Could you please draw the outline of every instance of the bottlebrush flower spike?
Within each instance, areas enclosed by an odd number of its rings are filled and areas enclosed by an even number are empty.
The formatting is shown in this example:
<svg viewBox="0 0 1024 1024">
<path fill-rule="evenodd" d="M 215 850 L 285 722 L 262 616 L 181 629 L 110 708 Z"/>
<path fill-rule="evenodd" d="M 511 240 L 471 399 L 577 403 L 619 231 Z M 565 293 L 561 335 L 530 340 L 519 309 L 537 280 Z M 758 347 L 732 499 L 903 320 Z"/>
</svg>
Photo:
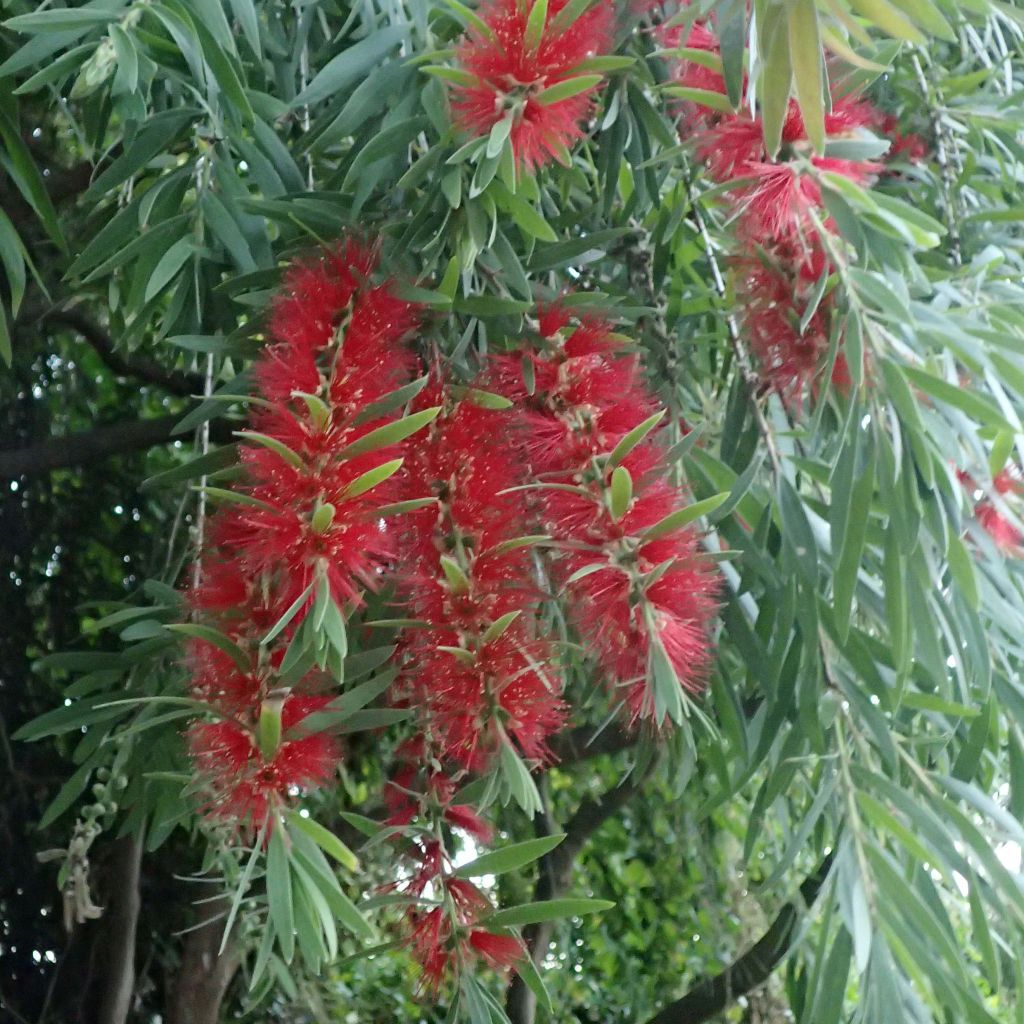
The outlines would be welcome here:
<svg viewBox="0 0 1024 1024">
<path fill-rule="evenodd" d="M 518 359 L 504 358 L 497 373 L 506 394 L 525 405 L 523 448 L 534 472 L 541 481 L 562 486 L 540 491 L 540 515 L 546 531 L 563 544 L 555 563 L 557 578 L 566 592 L 572 621 L 632 716 L 661 724 L 684 713 L 683 692 L 701 688 L 711 653 L 707 627 L 714 608 L 715 579 L 697 547 L 697 535 L 691 526 L 674 527 L 669 517 L 683 505 L 682 495 L 665 479 L 664 453 L 651 432 L 657 419 L 656 403 L 642 382 L 635 357 L 619 354 L 619 343 L 609 322 L 586 316 L 573 325 L 565 308 L 540 312 L 548 349 L 547 354 L 526 353 L 535 383 L 532 396 L 524 386 Z M 614 471 L 607 458 L 630 436 L 634 439 L 621 452 Z M 627 480 L 625 492 L 615 483 Z"/>
<path fill-rule="evenodd" d="M 379 581 L 382 570 L 395 557 L 394 534 L 381 527 L 380 508 L 398 496 L 399 439 L 430 416 L 426 412 L 406 430 L 380 400 L 409 381 L 414 361 L 404 342 L 418 320 L 418 307 L 395 296 L 392 282 L 373 283 L 378 257 L 376 249 L 348 239 L 292 266 L 269 316 L 272 341 L 255 363 L 253 377 L 261 404 L 242 436 L 243 482 L 235 488 L 239 500 L 225 504 L 210 518 L 200 584 L 190 596 L 197 623 L 223 642 L 198 638 L 190 647 L 193 693 L 230 720 L 193 726 L 189 734 L 193 760 L 209 798 L 207 813 L 258 829 L 296 791 L 320 786 L 332 776 L 340 749 L 328 735 L 293 736 L 288 731 L 330 699 L 319 694 L 330 676 L 338 680 L 346 647 L 344 616 Z M 303 674 L 299 664 L 315 666 Z"/>
<path fill-rule="evenodd" d="M 205 809 L 208 815 L 255 831 L 262 827 L 270 814 L 285 804 L 294 791 L 318 788 L 332 777 L 340 756 L 340 747 L 332 737 L 322 733 L 282 741 L 273 753 L 261 751 L 256 732 L 257 723 L 251 716 L 248 725 L 233 721 L 195 724 L 189 731 L 189 745 L 195 766 L 203 776 L 208 802 Z M 280 711 L 282 727 L 286 734 L 311 714 L 324 709 L 329 698 L 295 696 L 286 698 Z"/>
<path fill-rule="evenodd" d="M 439 758 L 475 772 L 487 769 L 504 744 L 512 742 L 529 761 L 546 759 L 546 737 L 562 725 L 565 711 L 549 645 L 532 632 L 530 611 L 536 600 L 529 547 L 508 544 L 531 532 L 525 492 L 514 489 L 525 482 L 524 468 L 509 437 L 515 423 L 509 411 L 484 408 L 469 397 L 457 400 L 435 382 L 416 399 L 445 407 L 431 427 L 408 446 L 403 476 L 407 498 L 433 496 L 437 502 L 405 516 L 400 584 L 414 616 L 431 624 L 410 638 L 405 654 L 408 668 L 401 679 L 410 703 L 422 713 L 422 726 Z"/>
<path fill-rule="evenodd" d="M 1002 553 L 1015 557 L 1021 557 L 1024 553 L 1024 534 L 1001 512 L 990 498 L 984 497 L 976 502 L 973 509 L 976 520 Z M 1024 483 L 1014 471 L 1005 468 L 993 477 L 993 490 L 1004 499 L 1011 495 L 1019 497 L 1024 490 Z M 973 478 L 965 471 L 957 471 L 957 477 L 969 492 L 978 490 Z"/>
<path fill-rule="evenodd" d="M 507 122 L 512 151 L 519 166 L 531 171 L 552 159 L 563 159 L 566 149 L 584 135 L 580 123 L 590 114 L 599 82 L 585 71 L 575 71 L 583 61 L 608 50 L 611 40 L 612 4 L 600 0 L 570 23 L 560 17 L 570 0 L 548 0 L 546 6 L 525 0 L 491 0 L 478 10 L 482 25 L 472 25 L 457 51 L 459 62 L 474 81 L 453 85 L 453 108 L 457 125 L 473 136 L 489 134 L 496 125 Z"/>
</svg>

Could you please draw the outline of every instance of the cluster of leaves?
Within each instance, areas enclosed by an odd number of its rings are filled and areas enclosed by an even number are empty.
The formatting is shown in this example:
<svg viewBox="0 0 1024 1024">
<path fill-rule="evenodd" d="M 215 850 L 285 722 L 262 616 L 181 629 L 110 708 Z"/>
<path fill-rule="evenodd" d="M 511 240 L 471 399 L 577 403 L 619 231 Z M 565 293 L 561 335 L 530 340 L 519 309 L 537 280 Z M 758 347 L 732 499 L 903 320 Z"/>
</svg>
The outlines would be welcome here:
<svg viewBox="0 0 1024 1024">
<path fill-rule="evenodd" d="M 690 827 L 719 852 L 708 859 L 724 877 L 749 864 L 763 905 L 774 913 L 823 863 L 828 870 L 786 968 L 785 995 L 798 1021 L 1009 1020 L 1021 1001 L 1024 901 L 1010 865 L 1024 839 L 1024 695 L 1019 676 L 1022 597 L 1018 564 L 996 545 L 975 509 L 985 502 L 1018 531 L 1014 490 L 996 484 L 1024 460 L 1020 216 L 1013 185 L 1022 158 L 1016 109 L 1023 19 L 1011 4 L 865 0 L 818 9 L 811 1 L 617 6 L 606 53 L 546 99 L 550 107 L 582 96 L 585 137 L 535 173 L 516 158 L 514 120 L 499 119 L 484 138 L 468 138 L 451 97 L 484 81 L 457 41 L 480 30 L 480 14 L 458 4 L 341 3 L 296 9 L 284 3 L 93 0 L 79 7 L 25 11 L 10 18 L 2 80 L 15 86 L 0 110 L 8 175 L 29 216 L 0 216 L 0 245 L 13 317 L 45 263 L 59 265 L 66 290 L 101 315 L 121 347 L 204 370 L 211 393 L 178 423 L 181 439 L 237 413 L 263 330 L 257 312 L 277 285 L 280 260 L 359 221 L 381 232 L 395 266 L 421 285 L 408 296 L 439 312 L 431 337 L 450 373 L 468 379 L 484 357 L 522 334 L 523 316 L 571 284 L 597 307 L 633 324 L 647 366 L 672 412 L 677 471 L 710 514 L 709 546 L 727 552 L 718 654 L 706 702 L 714 726 L 671 741 L 654 770 L 675 781 Z M 776 154 L 792 90 L 814 149 L 825 147 L 826 78 L 860 89 L 928 141 L 928 158 L 870 184 L 834 181 L 825 201 L 836 235 L 823 285 L 836 309 L 828 361 L 842 339 L 864 373 L 846 394 L 827 389 L 798 409 L 759 384 L 731 304 L 739 289 L 725 253 L 735 245 L 731 191 L 703 177 L 692 139 L 678 134 L 678 104 L 710 101 L 670 78 L 673 60 L 709 61 L 691 48 L 660 53 L 653 24 L 706 23 L 717 38 L 725 94 L 709 102 L 732 111 L 751 82 L 770 158 Z M 166 581 L 149 580 L 144 595 L 95 624 L 120 634 L 123 649 L 53 656 L 48 668 L 79 673 L 62 706 L 25 731 L 30 738 L 79 733 L 78 768 L 47 816 L 69 812 L 101 768 L 125 773 L 127 790 L 91 815 L 111 827 L 144 832 L 153 850 L 180 826 L 209 838 L 180 800 L 184 769 L 177 728 L 192 710 L 139 699 L 181 695 L 184 680 L 171 624 L 184 617 Z M 256 885 L 260 845 L 247 857 L 213 837 L 205 865 L 233 884 L 242 939 L 266 965 L 255 999 L 288 975 L 262 937 L 294 932 L 307 964 L 383 947 L 332 937 L 334 914 L 365 934 L 320 850 L 346 861 L 345 851 L 298 814 L 287 827 L 309 887 L 281 873 L 283 832 L 268 850 L 264 886 Z M 24 131 L 41 111 L 95 170 L 69 224 L 56 216 Z M 562 663 L 582 721 L 599 731 L 604 713 L 583 659 L 570 646 Z M 151 481 L 169 495 L 235 459 L 220 447 Z M 595 970 L 617 917 L 582 927 L 581 967 Z M 495 1020 L 495 999 L 482 988 L 463 1004 L 474 1020 Z M 528 824 L 510 810 L 501 825 L 517 839 Z M 576 980 L 553 973 L 559 992 L 575 993 Z M 595 896 L 608 890 L 591 875 L 580 880 Z M 553 6 L 583 16 L 587 3 Z M 366 619 L 388 617 L 371 599 Z M 633 773 L 652 758 L 644 742 Z"/>
</svg>

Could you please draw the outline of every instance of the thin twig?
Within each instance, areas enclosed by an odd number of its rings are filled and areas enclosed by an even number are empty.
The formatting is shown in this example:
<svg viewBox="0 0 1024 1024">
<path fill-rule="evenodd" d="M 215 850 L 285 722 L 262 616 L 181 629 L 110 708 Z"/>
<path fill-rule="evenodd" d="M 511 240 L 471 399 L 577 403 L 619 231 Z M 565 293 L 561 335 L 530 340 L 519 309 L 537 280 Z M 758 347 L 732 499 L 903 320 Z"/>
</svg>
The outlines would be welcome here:
<svg viewBox="0 0 1024 1024">
<path fill-rule="evenodd" d="M 940 171 L 943 210 L 950 241 L 950 256 L 955 266 L 962 266 L 962 250 L 959 229 L 959 214 L 956 201 L 956 181 L 947 146 L 952 140 L 942 120 L 942 105 L 938 92 L 926 76 L 918 55 L 913 54 L 912 63 L 918 83 L 926 100 L 932 120 L 936 149 L 936 158 Z"/>
</svg>

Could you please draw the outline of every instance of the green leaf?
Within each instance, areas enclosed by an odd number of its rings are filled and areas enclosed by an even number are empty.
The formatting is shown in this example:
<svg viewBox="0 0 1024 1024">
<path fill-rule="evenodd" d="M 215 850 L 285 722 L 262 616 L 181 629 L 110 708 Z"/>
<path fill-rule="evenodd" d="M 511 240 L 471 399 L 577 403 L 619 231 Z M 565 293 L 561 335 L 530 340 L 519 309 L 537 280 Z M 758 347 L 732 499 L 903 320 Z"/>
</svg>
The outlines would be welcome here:
<svg viewBox="0 0 1024 1024">
<path fill-rule="evenodd" d="M 485 646 L 500 638 L 521 613 L 519 609 L 504 614 L 490 624 L 481 637 L 481 646 Z"/>
<path fill-rule="evenodd" d="M 39 218 L 49 236 L 63 252 L 67 252 L 67 245 L 62 232 L 57 214 L 42 177 L 15 123 L 0 108 L 0 136 L 8 162 L 7 166 L 18 189 Z M 8 25 L 18 19 L 9 19 Z M 44 12 L 48 14 L 62 12 Z"/>
<path fill-rule="evenodd" d="M 902 371 L 910 381 L 927 393 L 947 404 L 959 409 L 977 421 L 994 426 L 1001 430 L 1014 430 L 993 401 L 961 386 L 955 385 L 922 370 L 906 365 Z"/>
<path fill-rule="evenodd" d="M 671 97 L 684 100 L 726 114 L 733 114 L 733 108 L 729 99 L 720 93 L 709 90 L 675 85 L 665 86 L 662 91 Z"/>
<path fill-rule="evenodd" d="M 345 447 L 339 455 L 343 458 L 351 458 L 398 443 L 420 430 L 436 418 L 442 407 L 438 406 L 413 413 L 370 431 Z"/>
<path fill-rule="evenodd" d="M 343 493 L 342 497 L 347 500 L 360 496 L 393 476 L 403 465 L 404 459 L 400 458 L 384 463 L 362 474 L 348 485 Z"/>
<path fill-rule="evenodd" d="M 603 81 L 603 76 L 599 74 L 581 75 L 564 79 L 544 89 L 534 97 L 535 101 L 543 106 L 550 105 L 595 88 Z"/>
<path fill-rule="evenodd" d="M 852 486 L 848 517 L 842 539 L 842 549 L 838 553 L 833 583 L 833 610 L 837 632 L 842 642 L 846 642 L 849 632 L 853 598 L 860 571 L 875 484 L 875 470 L 874 453 L 873 449 L 860 476 Z"/>
<path fill-rule="evenodd" d="M 548 0 L 534 0 L 528 17 L 523 38 L 523 47 L 526 53 L 531 54 L 537 51 L 542 41 L 547 20 L 548 12 Z"/>
<path fill-rule="evenodd" d="M 144 301 L 148 303 L 162 291 L 173 280 L 194 250 L 194 239 L 190 236 L 184 236 L 171 245 L 169 249 L 165 252 L 156 265 L 145 288 Z"/>
<path fill-rule="evenodd" d="M 349 871 L 356 872 L 359 868 L 359 862 L 354 853 L 332 832 L 309 817 L 305 817 L 297 811 L 289 811 L 287 815 L 289 823 L 292 827 L 305 833 L 323 850 Z"/>
<path fill-rule="evenodd" d="M 825 138 L 823 91 L 824 87 L 821 45 L 815 0 L 789 0 L 788 15 L 789 49 L 796 94 L 808 136 L 818 154 L 824 152 Z"/>
<path fill-rule="evenodd" d="M 976 611 L 979 607 L 979 595 L 973 560 L 962 540 L 951 531 L 949 535 L 947 554 L 948 563 L 953 579 L 968 605 Z"/>
<path fill-rule="evenodd" d="M 639 538 L 643 544 L 667 535 L 685 526 L 703 516 L 708 515 L 724 504 L 732 492 L 724 491 L 670 513 L 661 520 L 643 532 Z"/>
<path fill-rule="evenodd" d="M 781 144 L 782 130 L 788 108 L 792 75 L 788 21 L 777 12 L 760 23 L 762 62 L 760 79 L 762 123 L 766 150 L 773 160 L 777 155 Z"/>
<path fill-rule="evenodd" d="M 168 623 L 164 628 L 172 632 L 182 634 L 209 643 L 230 656 L 239 668 L 244 672 L 250 671 L 252 667 L 250 659 L 240 647 L 228 637 L 214 627 L 195 623 Z"/>
<path fill-rule="evenodd" d="M 542 241 L 555 242 L 558 236 L 537 210 L 519 193 L 512 193 L 502 182 L 496 182 L 490 187 L 496 202 L 512 219 L 525 235 Z"/>
<path fill-rule="evenodd" d="M 792 485 L 785 477 L 779 477 L 777 501 L 784 534 L 791 547 L 803 574 L 809 582 L 816 583 L 818 568 L 818 548 L 808 519 L 802 503 Z"/>
<path fill-rule="evenodd" d="M 26 34 L 58 32 L 66 30 L 73 30 L 80 34 L 88 29 L 104 25 L 110 21 L 112 12 L 108 7 L 97 9 L 73 8 L 56 8 L 16 16 L 6 19 L 2 24 L 9 29 Z"/>
<path fill-rule="evenodd" d="M 392 50 L 407 39 L 408 27 L 402 24 L 393 24 L 373 31 L 365 38 L 340 52 L 320 69 L 308 86 L 299 93 L 291 103 L 292 109 L 313 104 L 335 94 L 363 77 Z"/>
<path fill-rule="evenodd" d="M 891 36 L 911 43 L 920 44 L 925 43 L 925 37 L 901 11 L 886 0 L 850 0 L 850 5 L 870 22 Z"/>
<path fill-rule="evenodd" d="M 261 647 L 269 644 L 281 633 L 304 606 L 316 586 L 317 580 L 313 579 L 283 614 L 261 641 Z"/>
<path fill-rule="evenodd" d="M 559 919 L 583 916 L 608 910 L 616 906 L 613 901 L 585 898 L 566 898 L 530 903 L 498 911 L 485 920 L 488 927 L 515 927 Z"/>
<path fill-rule="evenodd" d="M 295 949 L 295 933 L 294 910 L 291 874 L 285 840 L 284 827 L 276 821 L 271 828 L 267 856 L 266 872 L 267 894 L 270 916 L 279 940 L 282 955 L 286 963 L 291 963 Z"/>
<path fill-rule="evenodd" d="M 140 490 L 145 493 L 168 486 L 174 485 L 209 474 L 236 464 L 238 459 L 237 445 L 227 445 L 212 450 L 181 465 L 146 478 L 140 486 Z"/>
<path fill-rule="evenodd" d="M 628 510 L 632 500 L 633 490 L 632 478 L 625 467 L 617 466 L 612 472 L 609 490 L 609 508 L 613 520 L 617 522 L 622 519 Z"/>
<path fill-rule="evenodd" d="M 0 305 L 0 358 L 8 367 L 12 365 L 13 353 L 11 338 L 6 311 L 1 303 Z"/>
<path fill-rule="evenodd" d="M 648 418 L 631 430 L 617 443 L 608 457 L 606 464 L 606 469 L 612 469 L 617 466 L 640 444 L 665 416 L 667 410 L 663 409 Z"/>
<path fill-rule="evenodd" d="M 491 851 L 456 869 L 454 873 L 456 877 L 465 878 L 481 877 L 487 875 L 497 875 L 524 867 L 548 853 L 561 843 L 565 838 L 564 833 L 511 844 L 499 850 Z"/>
<path fill-rule="evenodd" d="M 250 430 L 235 431 L 236 435 L 246 440 L 260 445 L 274 452 L 284 461 L 298 469 L 304 468 L 304 463 L 302 457 L 278 439 L 262 433 Z"/>
</svg>

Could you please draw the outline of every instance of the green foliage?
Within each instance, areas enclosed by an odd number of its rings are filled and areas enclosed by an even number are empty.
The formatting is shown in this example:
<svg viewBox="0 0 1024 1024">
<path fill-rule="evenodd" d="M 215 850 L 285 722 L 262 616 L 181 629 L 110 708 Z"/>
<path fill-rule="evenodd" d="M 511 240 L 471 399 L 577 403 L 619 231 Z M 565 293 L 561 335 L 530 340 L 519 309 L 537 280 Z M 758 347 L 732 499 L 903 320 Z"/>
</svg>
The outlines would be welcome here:
<svg viewBox="0 0 1024 1024">
<path fill-rule="evenodd" d="M 734 105 L 745 73 L 759 87 L 768 147 L 778 149 L 789 94 L 798 97 L 815 149 L 824 149 L 825 78 L 844 88 L 872 87 L 871 97 L 929 139 L 931 159 L 884 175 L 871 190 L 823 174 L 828 211 L 842 240 L 816 299 L 836 290 L 854 385 L 846 395 L 826 385 L 802 408 L 750 389 L 721 246 L 732 207 L 703 179 L 673 125 L 673 90 L 649 34 L 622 29 L 616 61 L 585 68 L 549 102 L 608 76 L 594 128 L 568 161 L 532 176 L 515 172 L 505 127 L 472 141 L 453 130 L 447 94 L 451 46 L 475 13 L 457 2 L 95 1 L 66 8 L 13 3 L 2 31 L 0 264 L 5 268 L 0 355 L 18 374 L 61 343 L 35 337 L 31 325 L 72 301 L 104 327 L 124 357 L 207 382 L 204 402 L 95 388 L 92 356 L 83 357 L 55 427 L 81 429 L 117 410 L 179 416 L 180 450 L 154 460 L 139 507 L 150 579 L 122 587 L 123 567 L 106 562 L 74 598 L 105 603 L 74 615 L 82 650 L 43 657 L 36 671 L 63 688 L 20 738 L 53 742 L 68 764 L 42 821 L 68 823 L 100 769 L 125 775 L 128 787 L 100 817 L 107 829 L 143 835 L 147 852 L 187 836 L 206 875 L 225 882 L 248 958 L 237 1002 L 277 1014 L 286 1001 L 315 1001 L 342 1020 L 341 989 L 365 1020 L 414 1019 L 410 967 L 391 943 L 387 898 L 371 897 L 369 881 L 390 882 L 390 854 L 378 831 L 355 856 L 335 833 L 339 810 L 372 812 L 381 777 L 379 743 L 364 734 L 397 720 L 372 704 L 384 688 L 389 610 L 371 601 L 359 637 L 347 635 L 334 602 L 320 602 L 290 657 L 334 659 L 348 687 L 323 724 L 351 736 L 354 762 L 333 804 L 318 798 L 252 852 L 209 844 L 191 805 L 178 729 L 189 706 L 175 633 L 189 632 L 170 585 L 188 568 L 188 533 L 168 526 L 227 496 L 235 449 L 209 446 L 209 427 L 241 428 L 248 398 L 245 366 L 263 339 L 260 315 L 287 258 L 352 226 L 383 236 L 387 258 L 433 310 L 426 338 L 461 376 L 517 337 L 535 302 L 574 285 L 582 301 L 620 317 L 669 408 L 679 472 L 696 501 L 652 534 L 703 516 L 724 577 L 717 666 L 699 708 L 681 700 L 665 652 L 651 651 L 666 714 L 683 728 L 659 754 L 646 738 L 618 759 L 551 769 L 541 788 L 562 830 L 578 806 L 627 772 L 652 779 L 625 818 L 610 821 L 578 862 L 572 896 L 536 902 L 519 870 L 557 850 L 512 803 L 499 818 L 508 839 L 464 870 L 493 873 L 503 908 L 492 923 L 509 927 L 566 917 L 542 966 L 555 1020 L 637 1021 L 751 944 L 828 856 L 827 879 L 801 918 L 775 990 L 799 1022 L 1015 1021 L 1023 1004 L 1024 897 L 1017 878 L 1024 806 L 1021 561 L 999 551 L 971 513 L 975 500 L 955 476 L 961 469 L 1013 525 L 1022 526 L 993 477 L 1024 459 L 1024 306 L 1019 95 L 1024 18 L 1013 4 L 935 0 L 705 2 L 677 15 L 681 22 L 713 9 L 723 41 L 721 66 Z M 564 669 L 597 738 L 607 712 L 570 643 Z M 639 433 L 608 456 L 609 500 L 616 517 L 628 507 L 634 483 L 620 464 Z M 504 766 L 503 785 L 524 810 L 540 810 L 541 795 L 519 759 Z M 364 437 L 359 451 L 382 447 L 433 418 L 429 409 Z M 86 167 L 82 189 L 54 198 L 48 180 Z M 359 484 L 368 490 L 399 466 L 385 462 Z M 481 1015 L 491 997 L 473 990 L 462 998 Z M 100 539 L 113 528 L 107 519 L 80 528 Z"/>
</svg>

